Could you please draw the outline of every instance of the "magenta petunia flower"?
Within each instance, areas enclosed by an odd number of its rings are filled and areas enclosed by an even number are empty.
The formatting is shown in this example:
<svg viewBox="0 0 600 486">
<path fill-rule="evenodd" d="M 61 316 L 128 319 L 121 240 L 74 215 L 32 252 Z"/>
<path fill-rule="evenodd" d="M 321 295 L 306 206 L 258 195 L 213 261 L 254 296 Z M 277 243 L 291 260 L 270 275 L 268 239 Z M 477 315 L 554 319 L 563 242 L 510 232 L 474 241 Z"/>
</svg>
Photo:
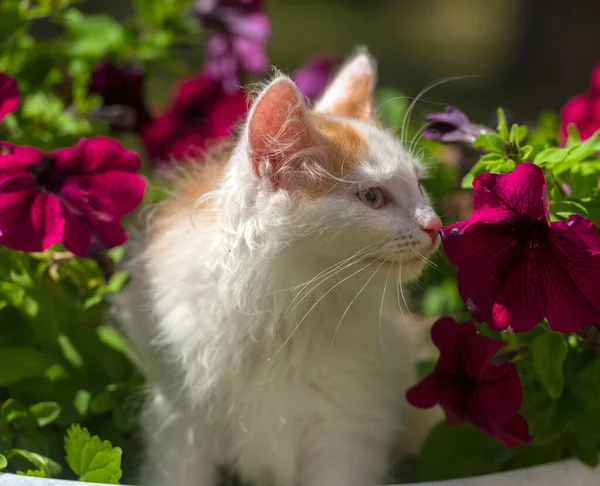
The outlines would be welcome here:
<svg viewBox="0 0 600 486">
<path fill-rule="evenodd" d="M 581 140 L 585 140 L 593 135 L 596 131 L 600 129 L 600 63 L 593 69 L 590 90 L 588 93 L 578 95 L 570 99 L 563 107 L 561 111 L 561 119 L 559 135 L 559 140 L 562 146 L 565 144 L 568 137 L 568 128 L 569 124 L 574 124 L 578 129 L 581 136 Z"/>
<path fill-rule="evenodd" d="M 441 229 L 444 250 L 450 261 L 458 267 L 459 292 L 477 321 L 486 321 L 496 330 L 529 331 L 545 317 L 552 329 L 566 333 L 574 332 L 584 327 L 600 323 L 600 237 L 592 221 L 578 215 L 571 215 L 568 221 L 550 222 L 545 177 L 542 169 L 532 163 L 520 163 L 512 173 L 503 175 L 484 173 L 474 179 L 474 212 L 470 219 Z"/>
<path fill-rule="evenodd" d="M 103 106 L 96 115 L 109 123 L 114 131 L 126 131 L 131 130 L 138 131 L 150 121 L 150 115 L 144 100 L 143 91 L 144 73 L 131 65 L 119 66 L 108 61 L 104 61 L 93 70 L 89 91 L 100 95 L 103 99 Z"/>
<path fill-rule="evenodd" d="M 124 149 L 117 141 L 101 137 L 81 140 L 75 147 L 59 149 L 46 153 L 36 148 L 0 142 L 0 245 L 23 251 L 42 251 L 56 243 L 62 242 L 68 250 L 79 256 L 90 256 L 99 251 L 123 244 L 128 237 L 120 222 L 120 217 L 134 210 L 142 201 L 146 184 L 144 178 L 137 174 L 141 164 L 139 156 L 133 152 Z"/>
<path fill-rule="evenodd" d="M 324 54 L 310 60 L 298 68 L 291 76 L 292 79 L 309 100 L 315 100 L 323 93 L 331 77 L 335 62 L 334 56 L 328 54 Z"/>
<path fill-rule="evenodd" d="M 17 84 L 14 79 L 0 72 L 0 121 L 2 121 L 5 117 L 16 109 L 19 104 L 21 98 Z"/>
<path fill-rule="evenodd" d="M 465 422 L 469 422 L 497 439 L 510 448 L 532 441 L 525 418 L 517 414 L 522 402 L 522 387 L 518 373 L 513 363 L 492 364 L 491 359 L 507 343 L 478 334 L 473 323 L 459 323 L 449 317 L 441 317 L 431 328 L 431 337 L 440 354 L 433 372 L 407 391 L 406 396 L 409 403 L 419 408 L 430 408 L 439 403 L 445 413 L 448 423 L 455 425 Z"/>
<path fill-rule="evenodd" d="M 243 71 L 251 73 L 262 73 L 268 68 L 269 64 L 265 48 L 271 34 L 270 22 L 264 8 L 262 0 L 196 0 L 193 9 L 193 13 L 200 18 L 209 33 L 207 44 L 206 70 L 209 75 L 216 79 L 221 80 L 224 90 L 228 93 L 235 93 L 241 85 L 240 74 Z"/>
<path fill-rule="evenodd" d="M 209 142 L 219 140 L 230 135 L 241 118 L 246 114 L 248 107 L 246 94 L 240 90 L 230 94 L 224 91 L 220 82 L 204 72 L 182 82 L 177 90 L 173 104 L 166 112 L 156 118 L 143 129 L 143 138 L 150 157 L 155 161 L 165 163 L 200 157 Z"/>
</svg>

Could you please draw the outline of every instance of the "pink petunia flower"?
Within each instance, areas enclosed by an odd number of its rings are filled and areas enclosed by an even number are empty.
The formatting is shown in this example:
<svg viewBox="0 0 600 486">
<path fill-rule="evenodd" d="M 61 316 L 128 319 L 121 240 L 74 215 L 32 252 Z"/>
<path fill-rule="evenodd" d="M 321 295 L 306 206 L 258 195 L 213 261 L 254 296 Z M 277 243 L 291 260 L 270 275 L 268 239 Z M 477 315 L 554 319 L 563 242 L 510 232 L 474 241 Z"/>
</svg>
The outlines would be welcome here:
<svg viewBox="0 0 600 486">
<path fill-rule="evenodd" d="M 2 121 L 5 117 L 16 109 L 19 104 L 21 98 L 17 84 L 14 79 L 0 72 L 0 121 Z"/>
<path fill-rule="evenodd" d="M 313 101 L 322 95 L 332 75 L 335 62 L 334 56 L 327 54 L 323 54 L 308 61 L 297 69 L 290 77 L 309 100 Z"/>
<path fill-rule="evenodd" d="M 0 245 L 23 251 L 42 251 L 56 243 L 62 242 L 68 250 L 79 256 L 90 256 L 99 251 L 123 244 L 129 237 L 121 225 L 120 217 L 134 210 L 142 201 L 146 185 L 145 179 L 137 174 L 141 164 L 139 156 L 133 152 L 124 149 L 117 141 L 101 137 L 81 140 L 75 147 L 59 149 L 46 153 L 36 148 L 0 142 Z"/>
<path fill-rule="evenodd" d="M 574 332 L 584 327 L 600 323 L 600 237 L 592 221 L 578 215 L 571 215 L 568 221 L 550 222 L 545 177 L 542 169 L 532 163 L 521 163 L 512 173 L 503 175 L 484 173 L 474 179 L 474 212 L 471 218 L 442 229 L 443 248 L 450 261 L 458 267 L 459 292 L 477 321 L 487 321 L 494 329 L 521 332 L 530 330 L 545 317 L 552 329 L 566 333 Z"/>
<path fill-rule="evenodd" d="M 182 82 L 177 90 L 173 104 L 166 112 L 156 118 L 143 129 L 143 136 L 146 147 L 151 158 L 160 163 L 167 163 L 171 161 L 181 161 L 200 157 L 209 142 L 223 139 L 232 133 L 237 123 L 246 114 L 248 107 L 246 94 L 241 90 L 229 94 L 224 91 L 220 82 L 203 71 L 198 74 Z"/>
<path fill-rule="evenodd" d="M 193 8 L 193 14 L 200 18 L 208 32 L 206 70 L 208 74 L 222 82 L 223 88 L 227 93 L 234 93 L 241 87 L 240 75 L 242 71 L 253 73 L 262 73 L 268 68 L 269 64 L 265 48 L 271 34 L 270 23 L 262 0 L 195 0 Z"/>
<path fill-rule="evenodd" d="M 559 137 L 561 145 L 565 144 L 568 137 L 568 128 L 569 124 L 574 124 L 578 129 L 581 136 L 581 140 L 585 140 L 593 135 L 596 131 L 600 129 L 600 63 L 594 69 L 592 73 L 591 85 L 589 93 L 577 95 L 569 100 L 563 107 L 561 111 L 561 119 Z"/>
<path fill-rule="evenodd" d="M 419 408 L 430 408 L 439 404 L 445 412 L 448 423 L 455 425 L 465 422 L 469 422 L 497 439 L 510 448 L 532 441 L 525 418 L 517 414 L 522 402 L 522 388 L 519 376 L 513 363 L 492 364 L 491 359 L 507 343 L 478 334 L 473 323 L 459 323 L 449 317 L 442 317 L 432 326 L 431 335 L 433 342 L 440 352 L 439 358 L 432 373 L 406 392 L 408 402 Z"/>
</svg>

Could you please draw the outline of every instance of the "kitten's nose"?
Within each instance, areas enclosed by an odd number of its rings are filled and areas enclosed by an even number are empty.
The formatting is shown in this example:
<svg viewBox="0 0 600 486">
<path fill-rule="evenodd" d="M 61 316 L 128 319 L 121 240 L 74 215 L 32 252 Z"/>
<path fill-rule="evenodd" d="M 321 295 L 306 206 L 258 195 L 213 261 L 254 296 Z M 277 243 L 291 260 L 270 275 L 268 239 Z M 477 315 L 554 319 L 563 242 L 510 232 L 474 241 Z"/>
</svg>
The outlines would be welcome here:
<svg viewBox="0 0 600 486">
<path fill-rule="evenodd" d="M 429 235 L 432 241 L 432 244 L 435 245 L 439 233 L 442 226 L 442 223 L 439 217 L 436 217 L 431 220 L 425 225 L 420 228 Z"/>
</svg>

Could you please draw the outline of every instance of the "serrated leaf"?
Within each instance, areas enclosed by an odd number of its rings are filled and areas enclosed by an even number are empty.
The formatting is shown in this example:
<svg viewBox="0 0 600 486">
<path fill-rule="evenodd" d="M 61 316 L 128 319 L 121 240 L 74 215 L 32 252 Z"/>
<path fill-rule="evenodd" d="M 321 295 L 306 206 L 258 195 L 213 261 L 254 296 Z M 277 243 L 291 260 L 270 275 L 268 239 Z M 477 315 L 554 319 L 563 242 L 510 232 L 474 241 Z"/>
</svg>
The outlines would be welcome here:
<svg viewBox="0 0 600 486">
<path fill-rule="evenodd" d="M 564 386 L 563 365 L 568 353 L 568 346 L 563 335 L 555 332 L 544 332 L 534 339 L 531 346 L 531 353 L 533 368 L 540 382 L 552 399 L 558 399 L 562 394 Z"/>
<path fill-rule="evenodd" d="M 71 468 L 80 478 L 80 480 L 87 482 L 95 482 L 109 484 L 117 484 L 122 474 L 120 467 L 122 452 L 120 448 L 114 448 L 109 441 L 103 441 L 97 436 L 91 436 L 87 429 L 75 424 L 68 431 L 65 440 L 65 449 L 67 462 Z"/>
<path fill-rule="evenodd" d="M 9 386 L 28 378 L 43 377 L 46 371 L 54 362 L 53 358 L 32 348 L 30 347 L 0 347 L 0 386 Z"/>
<path fill-rule="evenodd" d="M 43 427 L 50 424 L 56 420 L 60 414 L 61 410 L 60 406 L 55 402 L 40 402 L 30 407 L 30 411 L 35 417 L 40 427 Z"/>
<path fill-rule="evenodd" d="M 31 477 L 48 478 L 50 477 L 43 469 L 33 470 L 30 469 L 25 472 L 19 471 L 16 472 L 17 475 L 19 475 Z"/>
</svg>

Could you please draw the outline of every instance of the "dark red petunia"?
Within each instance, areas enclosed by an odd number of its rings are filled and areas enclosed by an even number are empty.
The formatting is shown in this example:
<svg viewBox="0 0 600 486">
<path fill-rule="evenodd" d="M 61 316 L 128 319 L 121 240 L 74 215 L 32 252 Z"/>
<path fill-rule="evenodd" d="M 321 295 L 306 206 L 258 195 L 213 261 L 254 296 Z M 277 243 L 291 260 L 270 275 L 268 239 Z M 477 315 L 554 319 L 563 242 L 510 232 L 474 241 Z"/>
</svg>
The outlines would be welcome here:
<svg viewBox="0 0 600 486">
<path fill-rule="evenodd" d="M 563 146 L 568 138 L 568 128 L 569 124 L 574 124 L 578 129 L 581 136 L 581 140 L 585 140 L 593 135 L 596 131 L 600 129 L 600 63 L 593 69 L 590 90 L 588 93 L 578 95 L 570 99 L 563 107 L 561 111 L 561 120 L 559 136 L 559 140 Z"/>
<path fill-rule="evenodd" d="M 439 350 L 440 354 L 433 372 L 416 385 L 408 390 L 406 395 L 409 403 L 419 408 L 430 408 L 438 404 L 442 407 L 449 423 L 455 425 L 469 421 L 482 430 L 498 439 L 507 447 L 515 447 L 531 440 L 527 423 L 523 417 L 517 414 L 522 402 L 522 388 L 519 376 L 513 363 L 492 364 L 491 358 L 507 343 L 478 334 L 473 323 L 459 323 L 449 317 L 442 317 L 434 324 L 431 330 L 432 341 Z"/>
<path fill-rule="evenodd" d="M 552 329 L 570 334 L 584 327 L 600 323 L 600 237 L 592 221 L 578 215 L 571 215 L 568 221 L 550 222 L 545 177 L 542 169 L 532 163 L 520 163 L 512 173 L 503 175 L 486 173 L 474 178 L 474 212 L 470 219 L 442 229 L 442 239 L 445 253 L 451 262 L 458 267 L 459 292 L 477 321 L 486 321 L 496 330 L 529 331 L 545 317 Z"/>
<path fill-rule="evenodd" d="M 156 118 L 143 129 L 143 136 L 146 147 L 151 158 L 160 163 L 168 163 L 172 161 L 181 161 L 200 157 L 209 142 L 219 140 L 230 135 L 239 121 L 246 114 L 248 107 L 247 98 L 242 89 L 230 94 L 224 91 L 220 82 L 202 71 L 192 78 L 183 81 L 177 90 L 173 104 L 166 112 Z"/>
<path fill-rule="evenodd" d="M 209 33 L 207 43 L 206 70 L 209 75 L 221 81 L 224 90 L 228 93 L 235 93 L 241 85 L 240 76 L 241 72 L 260 73 L 265 71 L 269 65 L 265 47 L 271 35 L 270 23 L 262 0 L 194 0 L 193 13 L 200 18 Z"/>
<path fill-rule="evenodd" d="M 144 178 L 137 174 L 141 164 L 139 156 L 133 152 L 124 149 L 117 141 L 101 137 L 81 140 L 75 147 L 59 149 L 46 153 L 36 148 L 0 142 L 0 236 L 0 245 L 23 251 L 42 251 L 56 243 L 62 242 L 68 250 L 79 256 L 89 256 L 100 250 L 107 249 L 124 243 L 128 237 L 121 224 L 120 217 L 134 210 L 142 201 L 146 184 Z"/>
<path fill-rule="evenodd" d="M 2 121 L 6 116 L 14 111 L 19 104 L 21 98 L 17 84 L 14 79 L 0 72 L 0 121 Z"/>
<path fill-rule="evenodd" d="M 104 61 L 93 70 L 89 91 L 100 95 L 103 100 L 103 106 L 97 115 L 108 122 L 114 131 L 124 131 L 131 130 L 138 131 L 150 121 L 150 115 L 144 100 L 143 86 L 144 82 L 144 73 L 131 65 L 119 66 L 108 61 Z"/>
</svg>

